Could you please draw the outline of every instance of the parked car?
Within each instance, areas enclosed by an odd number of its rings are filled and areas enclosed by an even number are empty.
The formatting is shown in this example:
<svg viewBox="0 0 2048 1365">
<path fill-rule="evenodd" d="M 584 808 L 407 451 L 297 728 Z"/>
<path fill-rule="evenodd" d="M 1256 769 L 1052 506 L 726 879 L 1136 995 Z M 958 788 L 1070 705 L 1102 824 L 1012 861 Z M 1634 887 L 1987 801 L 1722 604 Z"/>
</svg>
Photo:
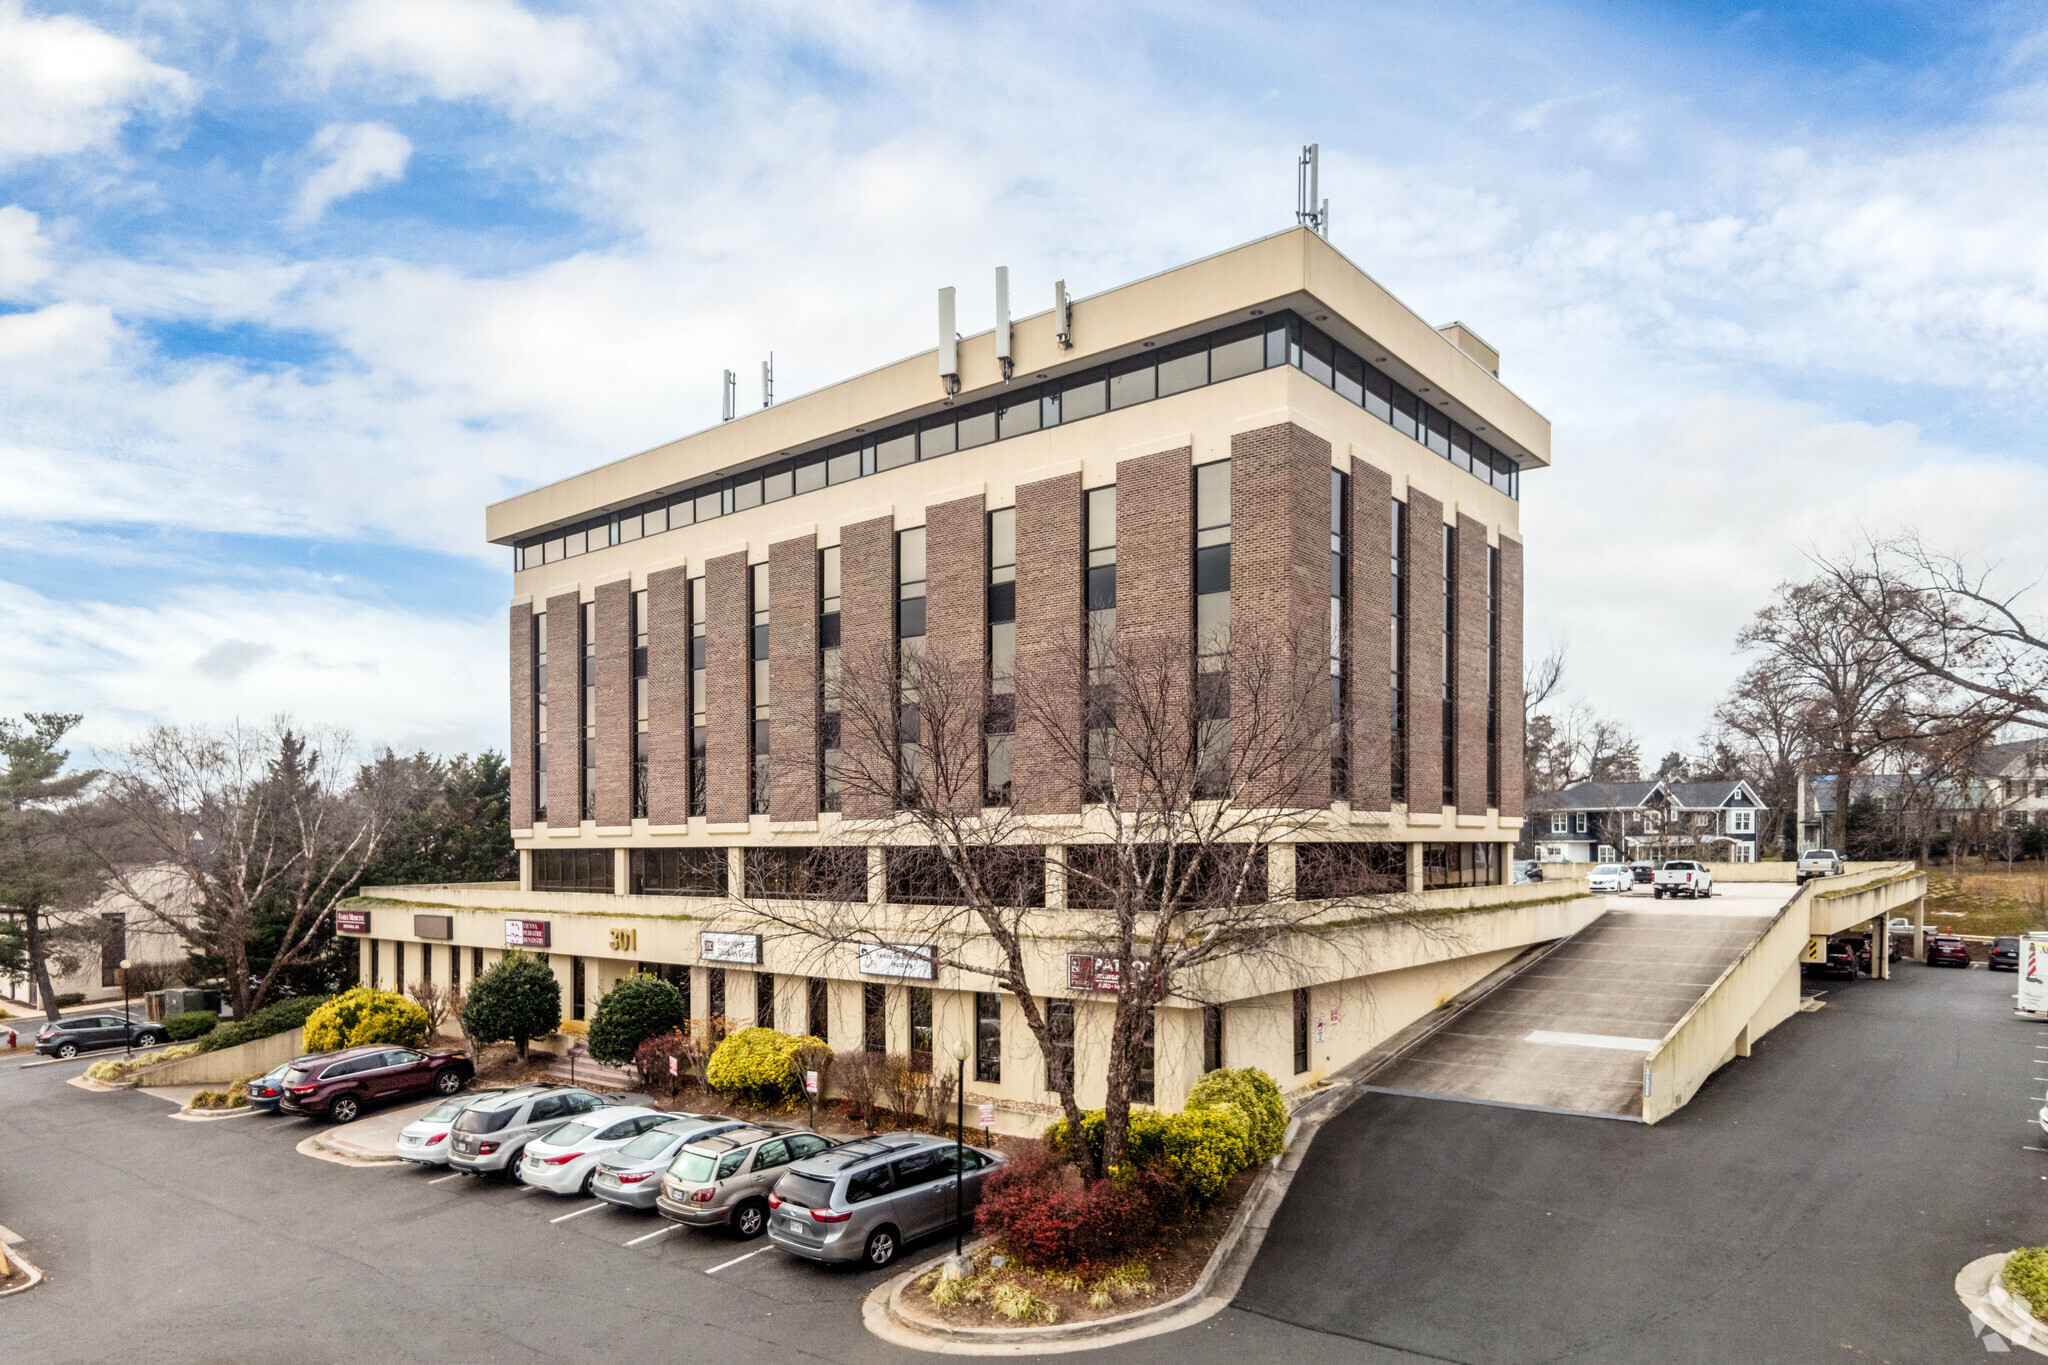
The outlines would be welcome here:
<svg viewBox="0 0 2048 1365">
<path fill-rule="evenodd" d="M 449 1096 L 460 1090 L 475 1074 L 468 1057 L 452 1050 L 427 1052 L 368 1044 L 310 1057 L 287 1072 L 279 1107 L 284 1113 L 326 1118 L 337 1124 L 352 1122 L 374 1104 L 430 1093 Z"/>
<path fill-rule="evenodd" d="M 1838 976 L 1854 979 L 1863 974 L 1864 965 L 1856 943 L 1845 939 L 1831 939 L 1827 941 L 1825 955 L 1821 961 L 1805 963 L 1803 975 Z"/>
<path fill-rule="evenodd" d="M 1628 894 L 1636 883 L 1633 874 L 1625 864 L 1598 864 L 1589 872 L 1589 891 L 1597 893 L 1602 892 Z"/>
<path fill-rule="evenodd" d="M 528 1142 L 572 1118 L 605 1107 L 604 1099 L 577 1087 L 550 1085 L 519 1088 L 471 1106 L 455 1118 L 450 1141 L 449 1166 L 453 1170 L 475 1175 L 500 1174 L 518 1177 L 518 1160 Z"/>
<path fill-rule="evenodd" d="M 1802 882 L 1812 877 L 1838 875 L 1844 870 L 1844 863 L 1838 853 L 1831 849 L 1813 849 L 1801 854 L 1797 866 L 1797 880 Z"/>
<path fill-rule="evenodd" d="M 628 1208 L 649 1209 L 656 1207 L 662 1179 L 685 1142 L 749 1126 L 745 1120 L 671 1112 L 665 1116 L 668 1121 L 641 1134 L 623 1146 L 600 1157 L 590 1192 L 599 1198 Z"/>
<path fill-rule="evenodd" d="M 1926 956 L 1928 966 L 1951 965 L 1967 968 L 1971 965 L 1967 946 L 1960 937 L 1947 934 L 1938 934 L 1928 940 Z"/>
<path fill-rule="evenodd" d="M 1999 937 L 1994 939 L 1987 963 L 1988 969 L 1994 971 L 2011 971 L 2015 972 L 2019 971 L 2020 940 L 2016 937 Z"/>
<path fill-rule="evenodd" d="M 769 1122 L 690 1140 L 678 1153 L 661 1182 L 657 1206 L 663 1217 L 694 1227 L 728 1227 L 737 1238 L 750 1239 L 765 1232 L 770 1210 L 768 1197 L 777 1179 L 792 1162 L 816 1155 L 833 1146 L 832 1140 L 795 1124 Z"/>
<path fill-rule="evenodd" d="M 1522 884 L 1539 883 L 1545 880 L 1541 863 L 1533 860 L 1517 860 L 1512 863 L 1512 884 Z"/>
<path fill-rule="evenodd" d="M 67 1059 L 86 1051 L 125 1046 L 152 1047 L 162 1044 L 167 1038 L 160 1026 L 117 1013 L 76 1015 L 44 1023 L 37 1032 L 35 1047 L 36 1053 Z"/>
<path fill-rule="evenodd" d="M 669 1120 L 666 1113 L 636 1106 L 609 1106 L 555 1127 L 528 1143 L 522 1154 L 518 1177 L 523 1183 L 561 1195 L 591 1194 L 598 1159 Z"/>
<path fill-rule="evenodd" d="M 1682 894 L 1692 899 L 1712 896 L 1713 877 L 1703 863 L 1687 860 L 1668 860 L 1655 874 L 1652 886 L 1653 898 L 1660 899 L 1667 895 L 1675 897 Z"/>
<path fill-rule="evenodd" d="M 1635 883 L 1641 885 L 1648 885 L 1653 883 L 1656 869 L 1654 862 L 1646 860 L 1637 860 L 1629 864 Z"/>
<path fill-rule="evenodd" d="M 426 1166 L 444 1166 L 448 1165 L 449 1139 L 455 1119 L 466 1109 L 482 1100 L 507 1093 L 505 1086 L 492 1088 L 456 1095 L 440 1102 L 401 1129 L 394 1146 L 394 1155 L 403 1160 Z"/>
<path fill-rule="evenodd" d="M 873 1268 L 891 1264 L 904 1243 L 951 1226 L 957 1206 L 968 1215 L 977 1207 L 986 1176 L 1005 1160 L 999 1154 L 970 1146 L 963 1149 L 956 1178 L 955 1143 L 940 1137 L 918 1134 L 895 1134 L 847 1143 L 792 1165 L 777 1182 L 770 1197 L 770 1240 L 792 1254 L 822 1262 L 864 1261 Z"/>
<path fill-rule="evenodd" d="M 249 1081 L 247 1085 L 247 1099 L 250 1107 L 278 1113 L 285 1091 L 285 1078 L 292 1069 L 315 1060 L 320 1054 L 305 1054 L 279 1065 L 263 1075 Z"/>
</svg>

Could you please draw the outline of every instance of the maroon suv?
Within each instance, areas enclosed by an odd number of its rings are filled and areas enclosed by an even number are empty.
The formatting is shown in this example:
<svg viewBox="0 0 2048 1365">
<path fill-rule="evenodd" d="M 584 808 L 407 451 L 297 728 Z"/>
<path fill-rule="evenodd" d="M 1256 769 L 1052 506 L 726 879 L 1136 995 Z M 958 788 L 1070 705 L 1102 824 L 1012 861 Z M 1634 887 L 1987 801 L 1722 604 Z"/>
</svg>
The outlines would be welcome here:
<svg viewBox="0 0 2048 1365">
<path fill-rule="evenodd" d="M 1961 938 L 1948 935 L 1938 935 L 1928 940 L 1926 954 L 1927 965 L 1954 965 L 1967 968 L 1972 964 L 1967 946 Z"/>
<path fill-rule="evenodd" d="M 370 1044 L 301 1059 L 286 1073 L 279 1107 L 286 1113 L 325 1117 L 337 1123 L 353 1122 L 370 1104 L 426 1093 L 453 1095 L 475 1075 L 470 1059 L 458 1052 L 428 1052 Z"/>
</svg>

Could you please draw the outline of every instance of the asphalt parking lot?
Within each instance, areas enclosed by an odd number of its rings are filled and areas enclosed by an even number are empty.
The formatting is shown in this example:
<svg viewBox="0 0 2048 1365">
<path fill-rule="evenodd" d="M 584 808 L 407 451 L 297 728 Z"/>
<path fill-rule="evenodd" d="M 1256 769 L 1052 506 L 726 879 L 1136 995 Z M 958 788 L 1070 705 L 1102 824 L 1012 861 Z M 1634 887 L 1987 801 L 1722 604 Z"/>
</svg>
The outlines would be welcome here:
<svg viewBox="0 0 2048 1365">
<path fill-rule="evenodd" d="M 1115 1350 L 1118 1362 L 1394 1362 L 1957 1360 L 1983 1355 L 1949 1286 L 1968 1259 L 2048 1237 L 2048 1141 L 2032 1124 L 2048 1029 L 2009 1016 L 2013 977 L 1901 965 L 1895 982 L 1824 983 L 1826 1008 L 1797 1016 L 1708 1084 L 1691 1107 L 1659 1126 L 1370 1094 L 1323 1130 L 1235 1306 L 1198 1326 Z M 650 1359 L 912 1361 L 859 1327 L 859 1299 L 886 1274 L 814 1267 L 770 1249 L 679 1229 L 636 1245 L 660 1220 L 533 1191 L 406 1168 L 336 1166 L 295 1151 L 318 1123 L 259 1115 L 199 1124 L 170 1121 L 170 1105 L 145 1093 L 92 1094 L 64 1084 L 85 1062 L 25 1070 L 0 1062 L 0 1220 L 20 1232 L 48 1282 L 0 1304 L 6 1359 L 39 1362 L 556 1361 L 608 1355 Z"/>
</svg>

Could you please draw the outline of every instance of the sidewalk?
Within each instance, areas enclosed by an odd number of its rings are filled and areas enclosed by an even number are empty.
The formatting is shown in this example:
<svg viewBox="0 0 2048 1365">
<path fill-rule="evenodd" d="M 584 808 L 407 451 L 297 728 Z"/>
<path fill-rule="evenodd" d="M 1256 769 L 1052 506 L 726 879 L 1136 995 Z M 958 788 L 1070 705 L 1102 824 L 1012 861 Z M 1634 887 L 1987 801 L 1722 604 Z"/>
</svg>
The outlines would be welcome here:
<svg viewBox="0 0 2048 1365">
<path fill-rule="evenodd" d="M 441 1097 L 436 1096 L 424 1102 L 390 1109 L 376 1110 L 351 1124 L 329 1128 L 308 1139 L 314 1146 L 337 1155 L 359 1160 L 397 1161 L 394 1152 L 399 1131 L 433 1106 L 442 1102 Z"/>
</svg>

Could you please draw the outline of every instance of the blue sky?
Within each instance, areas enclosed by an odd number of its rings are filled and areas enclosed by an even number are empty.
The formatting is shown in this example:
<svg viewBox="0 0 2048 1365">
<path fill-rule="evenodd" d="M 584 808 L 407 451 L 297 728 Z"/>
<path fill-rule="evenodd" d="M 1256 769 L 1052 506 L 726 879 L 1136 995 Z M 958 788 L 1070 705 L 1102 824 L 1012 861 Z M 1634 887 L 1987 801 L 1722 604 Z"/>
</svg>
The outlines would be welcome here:
<svg viewBox="0 0 2048 1365">
<path fill-rule="evenodd" d="M 503 745 L 505 553 L 481 542 L 484 503 L 715 421 L 722 368 L 751 373 L 769 349 L 790 395 L 926 346 L 932 288 L 956 283 L 967 320 L 988 312 L 991 266 L 1008 264 L 1024 311 L 1060 277 L 1085 295 L 1291 223 L 1295 147 L 1318 140 L 1338 246 L 1432 321 L 1465 320 L 1504 352 L 1503 378 L 1554 421 L 1556 467 L 1524 481 L 1532 644 L 1567 641 L 1574 694 L 1631 722 L 1655 752 L 1689 741 L 1734 673 L 1733 633 L 1776 582 L 1863 533 L 1913 529 L 2030 581 L 2048 567 L 2035 526 L 2048 494 L 2039 430 L 2048 405 L 2048 27 L 2036 6 L 1623 4 L 993 6 L 586 4 L 434 0 L 79 5 L 0 0 L 0 633 L 0 710 L 81 710 L 89 742 L 113 746 L 148 724 L 293 714 L 376 742 L 450 749 Z"/>
</svg>

